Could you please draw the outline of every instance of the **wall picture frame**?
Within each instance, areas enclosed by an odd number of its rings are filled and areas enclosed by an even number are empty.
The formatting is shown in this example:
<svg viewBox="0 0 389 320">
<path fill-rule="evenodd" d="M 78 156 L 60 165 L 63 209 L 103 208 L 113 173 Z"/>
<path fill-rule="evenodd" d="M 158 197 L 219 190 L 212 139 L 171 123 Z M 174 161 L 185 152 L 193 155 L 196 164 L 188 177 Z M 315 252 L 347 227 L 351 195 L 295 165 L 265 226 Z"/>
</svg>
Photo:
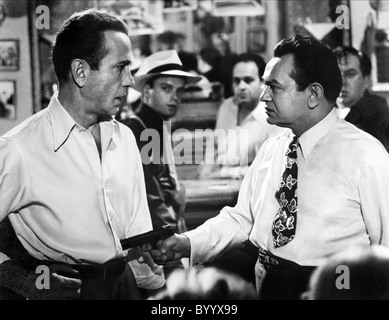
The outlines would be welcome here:
<svg viewBox="0 0 389 320">
<path fill-rule="evenodd" d="M 96 8 L 103 11 L 113 14 L 121 18 L 126 23 L 129 28 L 129 35 L 132 36 L 159 34 L 164 31 L 163 10 L 164 6 L 164 2 L 160 0 L 119 0 L 115 1 L 109 0 L 96 0 Z"/>
<path fill-rule="evenodd" d="M 16 81 L 12 80 L 0 80 L 0 120 L 3 119 L 12 120 L 16 119 Z"/>
<path fill-rule="evenodd" d="M 19 69 L 20 61 L 20 57 L 19 40 L 15 39 L 0 39 L 0 72 L 3 71 L 18 71 Z"/>
</svg>

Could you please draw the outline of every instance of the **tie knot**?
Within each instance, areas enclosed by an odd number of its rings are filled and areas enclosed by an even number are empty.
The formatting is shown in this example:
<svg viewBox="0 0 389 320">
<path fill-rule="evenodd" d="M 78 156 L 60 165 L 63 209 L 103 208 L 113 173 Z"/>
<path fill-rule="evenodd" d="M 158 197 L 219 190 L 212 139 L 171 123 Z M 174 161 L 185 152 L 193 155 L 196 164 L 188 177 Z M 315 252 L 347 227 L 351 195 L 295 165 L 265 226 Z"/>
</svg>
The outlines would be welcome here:
<svg viewBox="0 0 389 320">
<path fill-rule="evenodd" d="M 297 136 L 295 136 L 289 146 L 289 149 L 293 152 L 295 152 L 297 149 L 299 145 L 299 140 Z"/>
</svg>

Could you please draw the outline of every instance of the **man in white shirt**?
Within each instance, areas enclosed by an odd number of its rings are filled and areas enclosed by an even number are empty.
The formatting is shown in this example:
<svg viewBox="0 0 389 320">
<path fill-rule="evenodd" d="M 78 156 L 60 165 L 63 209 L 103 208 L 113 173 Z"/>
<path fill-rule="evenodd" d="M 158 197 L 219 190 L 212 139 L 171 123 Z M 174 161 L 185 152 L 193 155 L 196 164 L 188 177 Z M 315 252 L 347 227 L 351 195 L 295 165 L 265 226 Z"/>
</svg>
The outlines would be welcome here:
<svg viewBox="0 0 389 320">
<path fill-rule="evenodd" d="M 219 178 L 231 178 L 242 179 L 250 166 L 263 143 L 268 139 L 280 133 L 283 129 L 274 125 L 270 125 L 266 120 L 265 104 L 260 101 L 260 96 L 264 86 L 261 79 L 266 65 L 263 59 L 258 55 L 249 53 L 245 53 L 238 56 L 234 62 L 232 75 L 234 96 L 227 99 L 223 102 L 219 108 L 215 129 L 215 138 L 210 142 L 215 142 L 214 148 L 207 147 L 206 163 L 200 166 L 199 174 L 200 178 L 208 179 Z"/>
<path fill-rule="evenodd" d="M 0 221 L 8 218 L 21 244 L 28 253 L 25 259 L 18 260 L 12 247 L 0 254 L 0 296 L 7 290 L 24 299 L 142 299 L 138 287 L 148 290 L 160 289 L 165 283 L 162 269 L 151 261 L 151 257 L 143 254 L 138 250 L 123 251 L 119 240 L 152 230 L 152 226 L 147 202 L 141 161 L 134 136 L 128 128 L 113 119 L 129 88 L 135 85 L 129 69 L 132 57 L 131 43 L 125 23 L 112 15 L 94 10 L 88 10 L 71 15 L 58 32 L 53 50 L 53 63 L 59 83 L 59 92 L 54 94 L 48 107 L 30 118 L 0 138 Z"/>
<path fill-rule="evenodd" d="M 325 258 L 352 245 L 380 245 L 389 246 L 389 199 L 387 195 L 389 176 L 389 156 L 381 143 L 373 137 L 339 118 L 334 106 L 342 85 L 341 75 L 336 58 L 330 49 L 311 37 L 296 36 L 282 41 L 276 46 L 274 57 L 267 65 L 264 76 L 266 87 L 260 99 L 267 104 L 268 123 L 291 129 L 265 142 L 242 183 L 237 204 L 234 208 L 227 207 L 216 217 L 194 230 L 182 235 L 176 235 L 158 244 L 159 251 L 148 247 L 155 261 L 162 264 L 171 259 L 188 256 L 192 265 L 200 265 L 248 239 L 260 249 L 256 267 L 257 285 L 264 299 L 298 299 L 306 289 L 313 270 L 324 262 Z"/>
</svg>

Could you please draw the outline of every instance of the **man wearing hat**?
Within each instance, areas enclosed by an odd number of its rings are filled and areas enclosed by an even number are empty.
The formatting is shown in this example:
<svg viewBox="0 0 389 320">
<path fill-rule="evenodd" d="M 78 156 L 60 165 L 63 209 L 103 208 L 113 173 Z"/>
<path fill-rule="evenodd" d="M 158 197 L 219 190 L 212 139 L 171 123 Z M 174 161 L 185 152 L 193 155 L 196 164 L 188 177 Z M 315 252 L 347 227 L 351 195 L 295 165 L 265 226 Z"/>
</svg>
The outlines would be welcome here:
<svg viewBox="0 0 389 320">
<path fill-rule="evenodd" d="M 178 183 L 171 143 L 171 137 L 169 127 L 169 119 L 176 115 L 179 106 L 180 96 L 184 89 L 185 85 L 196 83 L 202 79 L 184 71 L 181 60 L 175 50 L 165 50 L 153 54 L 145 59 L 135 76 L 135 89 L 142 93 L 142 102 L 141 106 L 132 117 L 123 121 L 124 124 L 131 128 L 135 136 L 141 154 L 144 170 L 148 203 L 154 229 L 161 227 L 167 224 L 171 226 L 179 233 L 186 231 L 185 221 L 181 215 L 184 209 L 185 203 L 184 189 Z M 173 263 L 164 267 L 166 277 L 171 269 L 182 266 L 181 262 Z"/>
</svg>

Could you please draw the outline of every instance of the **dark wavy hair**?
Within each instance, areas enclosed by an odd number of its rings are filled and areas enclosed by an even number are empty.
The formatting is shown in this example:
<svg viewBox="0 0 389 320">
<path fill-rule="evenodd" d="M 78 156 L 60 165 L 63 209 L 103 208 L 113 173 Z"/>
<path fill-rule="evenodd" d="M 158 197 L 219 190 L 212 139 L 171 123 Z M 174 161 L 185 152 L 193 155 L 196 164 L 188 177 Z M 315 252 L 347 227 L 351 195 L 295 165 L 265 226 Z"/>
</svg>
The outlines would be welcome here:
<svg viewBox="0 0 389 320">
<path fill-rule="evenodd" d="M 244 53 L 235 57 L 233 61 L 233 69 L 238 63 L 245 62 L 243 63 L 253 62 L 257 65 L 258 69 L 259 77 L 261 80 L 266 67 L 266 63 L 263 58 L 259 55 L 252 53 Z"/>
<path fill-rule="evenodd" d="M 363 76 L 366 77 L 371 75 L 372 67 L 371 61 L 369 57 L 364 53 L 352 47 L 348 46 L 340 46 L 342 47 L 337 47 L 334 51 L 335 54 L 339 62 L 342 58 L 349 56 L 350 55 L 354 56 L 358 58 L 360 64 L 360 68 Z"/>
<path fill-rule="evenodd" d="M 122 20 L 110 14 L 93 9 L 82 11 L 74 14 L 65 21 L 58 31 L 52 53 L 52 59 L 56 75 L 60 84 L 66 82 L 68 78 L 71 64 L 74 59 L 83 59 L 89 64 L 92 70 L 98 70 L 101 61 L 107 53 L 105 46 L 105 42 L 104 31 L 117 31 L 128 35 L 128 27 Z"/>
<path fill-rule="evenodd" d="M 342 78 L 336 57 L 332 50 L 311 36 L 304 36 L 298 35 L 292 38 L 282 40 L 276 47 L 274 53 L 274 57 L 281 57 L 288 54 L 292 54 L 294 58 L 294 70 L 292 71 L 291 78 L 295 80 L 300 91 L 304 90 L 312 83 L 318 83 L 324 88 L 324 95 L 327 100 L 331 102 L 335 102 L 340 93 L 342 85 Z"/>
</svg>

